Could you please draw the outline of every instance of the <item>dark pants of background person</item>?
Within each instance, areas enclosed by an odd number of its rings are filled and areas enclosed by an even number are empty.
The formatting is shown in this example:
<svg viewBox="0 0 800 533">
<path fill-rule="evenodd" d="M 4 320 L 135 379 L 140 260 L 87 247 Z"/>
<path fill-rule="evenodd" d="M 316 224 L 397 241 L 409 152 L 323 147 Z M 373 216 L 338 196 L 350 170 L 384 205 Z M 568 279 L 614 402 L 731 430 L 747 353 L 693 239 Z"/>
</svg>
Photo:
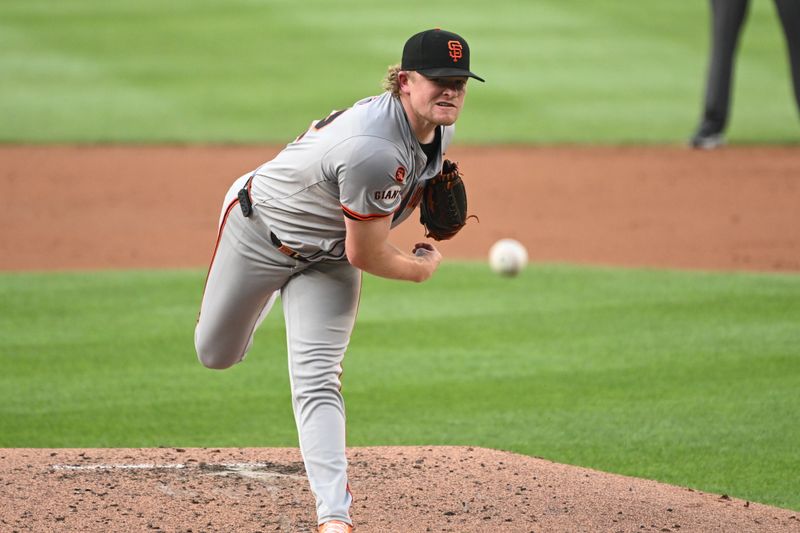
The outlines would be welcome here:
<svg viewBox="0 0 800 533">
<path fill-rule="evenodd" d="M 731 85 L 734 60 L 741 30 L 749 5 L 749 0 L 711 0 L 712 18 L 712 50 L 708 73 L 703 117 L 699 130 L 703 135 L 723 133 L 727 123 L 730 105 Z M 800 112 L 800 0 L 774 0 L 786 40 L 793 82 L 795 101 Z"/>
</svg>

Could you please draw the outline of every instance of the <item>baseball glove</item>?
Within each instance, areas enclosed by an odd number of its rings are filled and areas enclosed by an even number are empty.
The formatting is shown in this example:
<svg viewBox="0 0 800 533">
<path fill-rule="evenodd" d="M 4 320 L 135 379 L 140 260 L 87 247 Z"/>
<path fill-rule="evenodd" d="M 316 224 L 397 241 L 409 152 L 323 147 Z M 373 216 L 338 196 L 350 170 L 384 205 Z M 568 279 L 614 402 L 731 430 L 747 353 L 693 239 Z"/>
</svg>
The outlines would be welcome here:
<svg viewBox="0 0 800 533">
<path fill-rule="evenodd" d="M 466 223 L 467 217 L 467 199 L 465 187 L 456 163 L 444 159 L 442 171 L 426 183 L 420 207 L 420 221 L 425 228 L 426 236 L 438 241 L 450 239 L 457 234 Z"/>
</svg>

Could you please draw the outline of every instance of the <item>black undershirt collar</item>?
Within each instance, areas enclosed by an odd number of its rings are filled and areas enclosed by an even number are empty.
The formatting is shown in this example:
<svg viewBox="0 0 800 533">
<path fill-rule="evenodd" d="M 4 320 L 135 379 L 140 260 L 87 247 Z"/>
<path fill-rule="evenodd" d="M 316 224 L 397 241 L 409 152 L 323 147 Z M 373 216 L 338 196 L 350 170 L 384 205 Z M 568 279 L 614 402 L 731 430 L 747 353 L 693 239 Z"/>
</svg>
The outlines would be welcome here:
<svg viewBox="0 0 800 533">
<path fill-rule="evenodd" d="M 436 158 L 437 152 L 440 148 L 441 134 L 440 127 L 437 127 L 435 131 L 435 136 L 433 141 L 426 144 L 420 143 L 420 146 L 425 154 L 427 158 L 427 163 L 429 163 Z"/>
</svg>

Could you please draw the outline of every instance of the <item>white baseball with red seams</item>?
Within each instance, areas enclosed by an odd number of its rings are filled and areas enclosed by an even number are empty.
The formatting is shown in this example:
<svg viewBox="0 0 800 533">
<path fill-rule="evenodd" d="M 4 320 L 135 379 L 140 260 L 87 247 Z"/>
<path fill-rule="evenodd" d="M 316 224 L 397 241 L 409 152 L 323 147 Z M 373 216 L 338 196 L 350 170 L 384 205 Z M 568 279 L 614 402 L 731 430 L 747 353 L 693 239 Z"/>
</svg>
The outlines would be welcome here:
<svg viewBox="0 0 800 533">
<path fill-rule="evenodd" d="M 489 260 L 490 268 L 496 273 L 505 276 L 515 276 L 526 267 L 528 260 L 528 256 L 526 248 L 518 241 L 510 238 L 506 238 L 498 241 L 490 248 L 489 255 Z"/>
</svg>

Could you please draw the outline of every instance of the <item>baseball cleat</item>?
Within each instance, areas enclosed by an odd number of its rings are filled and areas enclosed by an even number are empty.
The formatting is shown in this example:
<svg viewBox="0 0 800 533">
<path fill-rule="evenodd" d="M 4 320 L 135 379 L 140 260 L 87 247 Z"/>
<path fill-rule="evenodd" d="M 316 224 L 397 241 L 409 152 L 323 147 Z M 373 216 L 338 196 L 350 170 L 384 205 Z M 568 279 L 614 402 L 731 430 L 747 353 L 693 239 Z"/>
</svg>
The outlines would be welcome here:
<svg viewBox="0 0 800 533">
<path fill-rule="evenodd" d="M 319 526 L 319 533 L 352 533 L 354 527 L 344 522 L 335 520 L 327 522 Z"/>
<path fill-rule="evenodd" d="M 707 133 L 699 132 L 690 139 L 689 144 L 692 148 L 706 150 L 712 150 L 724 145 L 724 139 L 722 133 Z"/>
</svg>

